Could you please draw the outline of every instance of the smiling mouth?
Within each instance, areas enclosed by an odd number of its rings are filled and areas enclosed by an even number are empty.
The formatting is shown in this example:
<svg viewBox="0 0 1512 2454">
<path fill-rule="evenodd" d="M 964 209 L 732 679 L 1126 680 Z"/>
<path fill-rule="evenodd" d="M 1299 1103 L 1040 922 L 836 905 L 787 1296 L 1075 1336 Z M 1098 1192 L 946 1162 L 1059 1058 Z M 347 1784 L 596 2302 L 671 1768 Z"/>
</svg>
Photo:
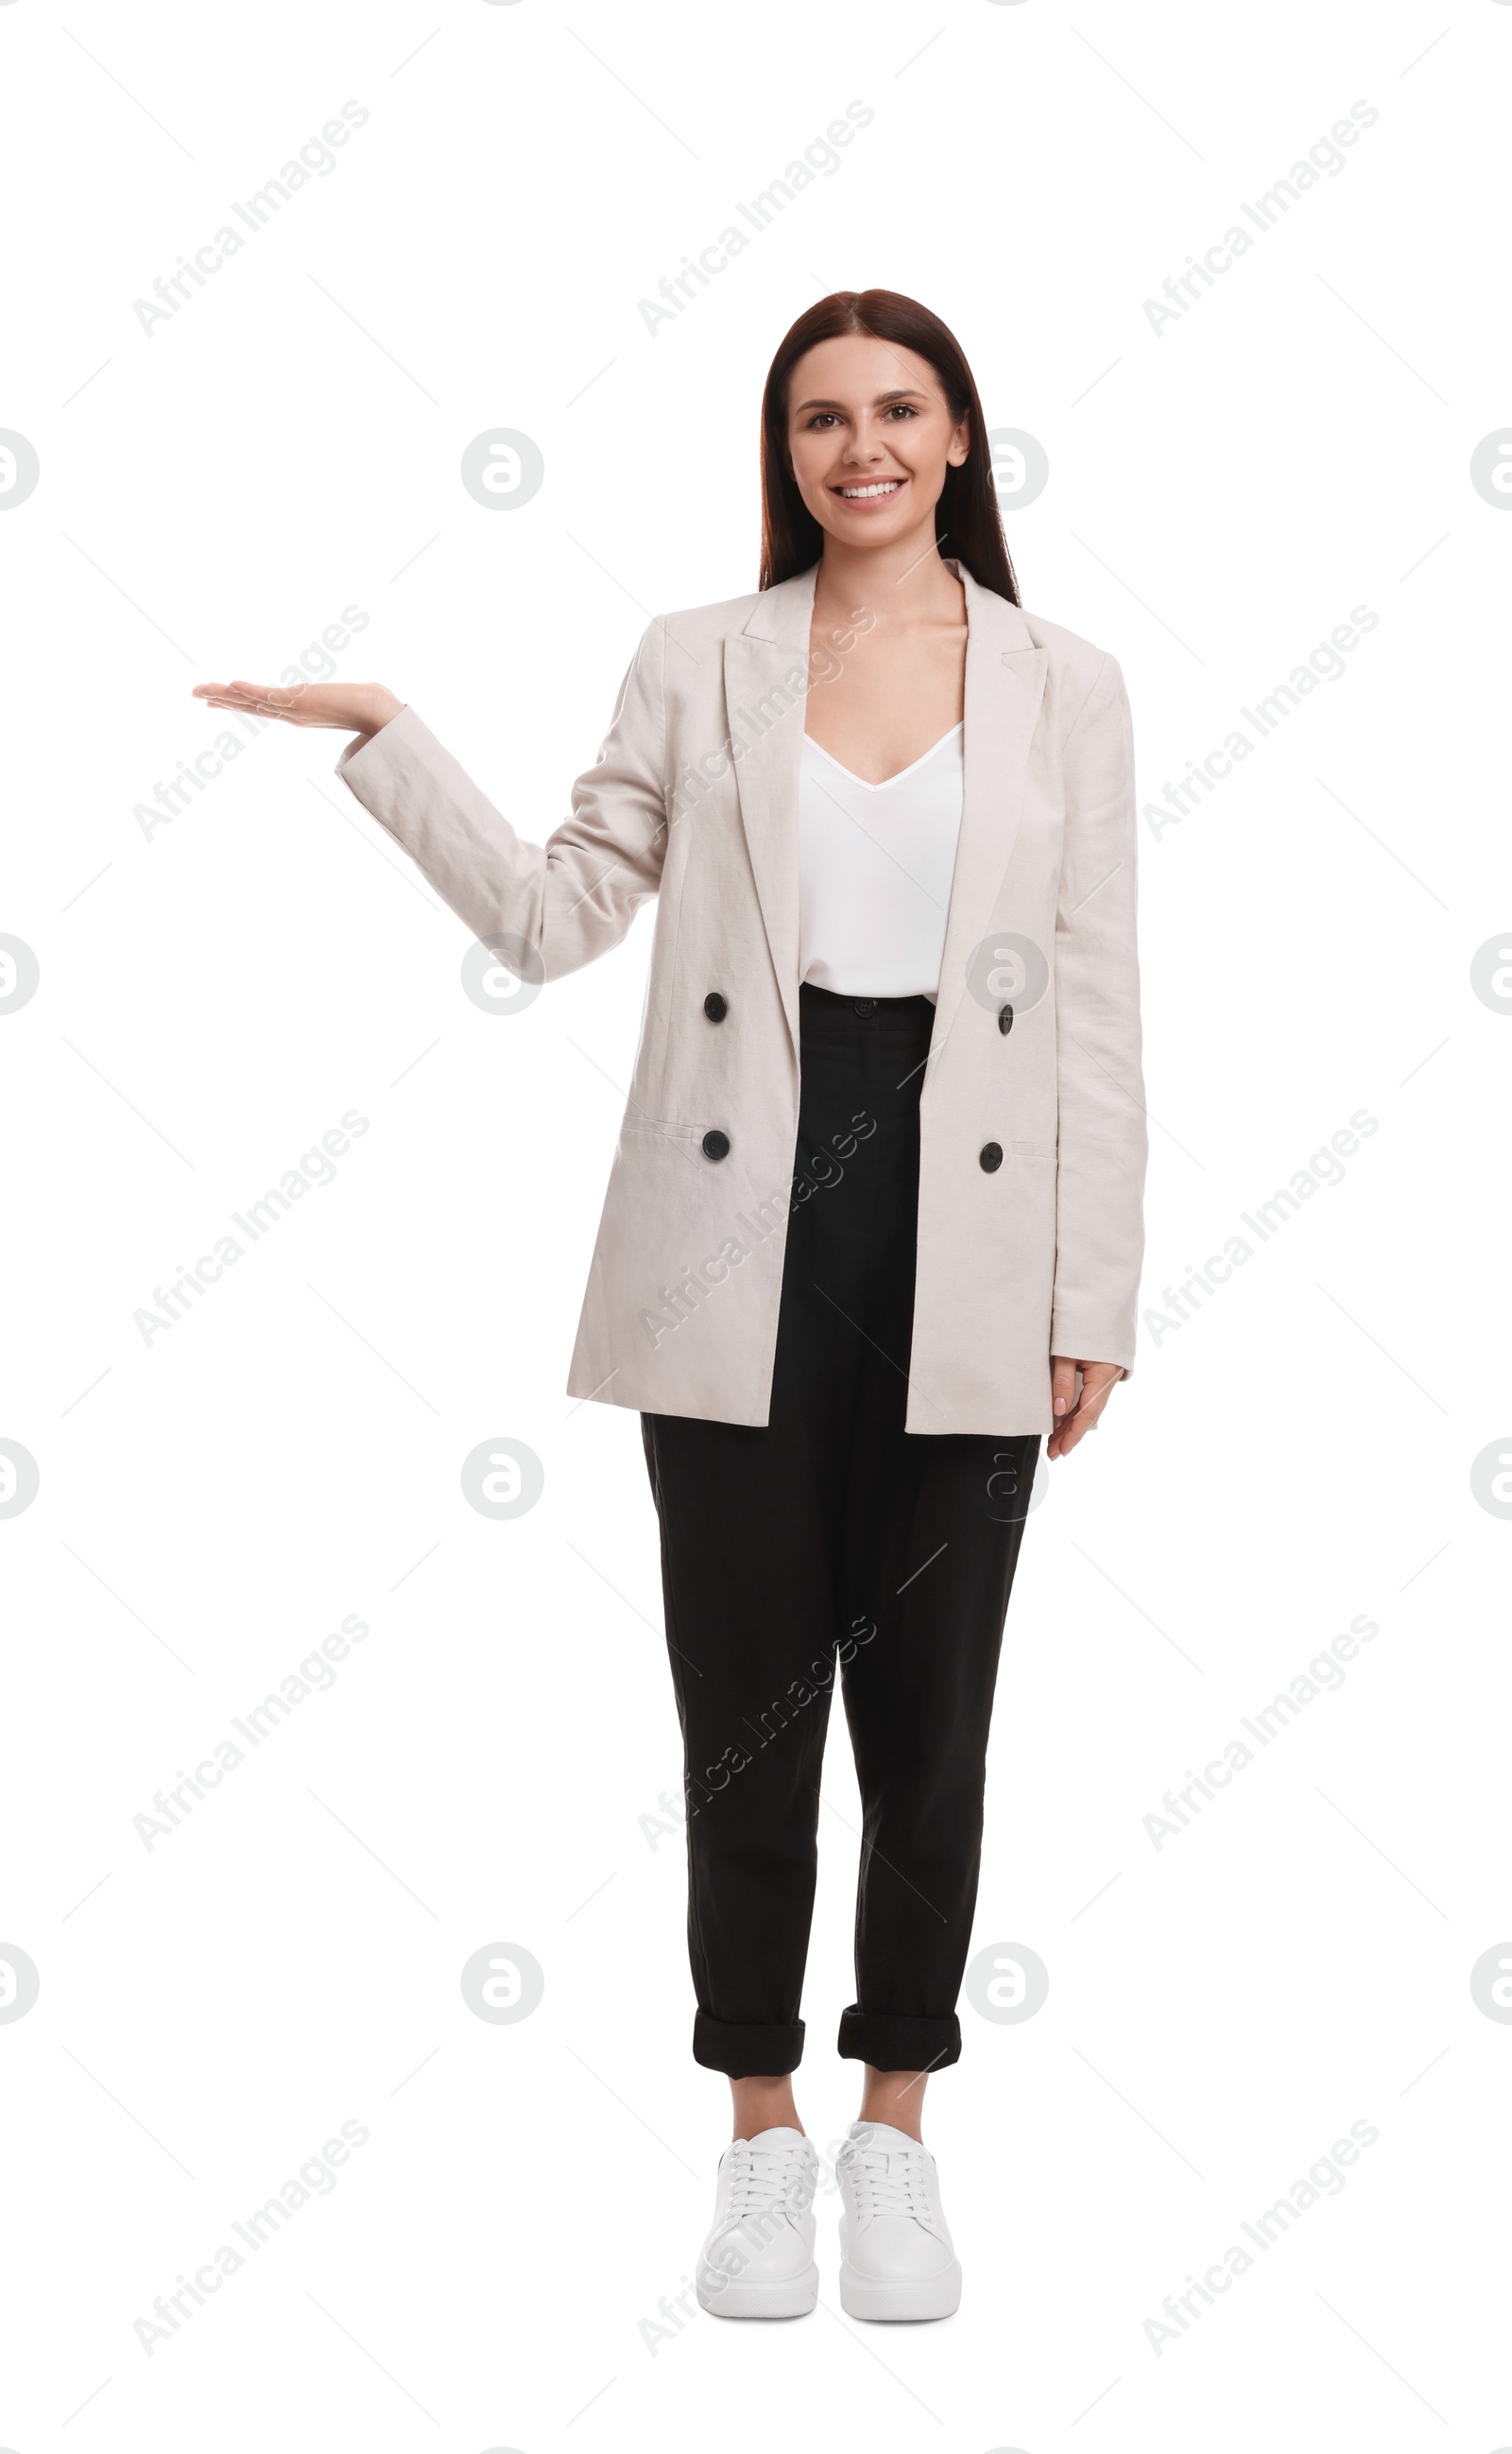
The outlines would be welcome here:
<svg viewBox="0 0 1512 2454">
<path fill-rule="evenodd" d="M 889 478 L 885 480 L 851 485 L 843 485 L 832 489 L 842 499 L 862 501 L 883 499 L 896 493 L 905 481 L 901 478 Z"/>
</svg>

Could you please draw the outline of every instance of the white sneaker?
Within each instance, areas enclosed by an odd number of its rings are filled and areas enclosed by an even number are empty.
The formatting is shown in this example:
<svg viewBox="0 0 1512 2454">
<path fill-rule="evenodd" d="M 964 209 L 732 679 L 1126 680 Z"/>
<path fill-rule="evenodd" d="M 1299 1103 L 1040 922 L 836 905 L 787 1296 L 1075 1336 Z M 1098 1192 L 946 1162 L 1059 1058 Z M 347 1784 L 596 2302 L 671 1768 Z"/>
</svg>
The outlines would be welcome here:
<svg viewBox="0 0 1512 2454">
<path fill-rule="evenodd" d="M 842 2197 L 840 2298 L 846 2313 L 867 2320 L 929 2320 L 952 2316 L 959 2306 L 963 2277 L 942 2208 L 935 2158 L 918 2142 L 892 2125 L 856 2122 L 837 2158 L 836 2172 Z"/>
<path fill-rule="evenodd" d="M 696 2292 L 700 2306 L 712 2314 L 732 2318 L 786 2318 L 811 2313 L 817 2302 L 818 2273 L 814 2253 L 818 2157 L 810 2140 L 792 2126 L 772 2126 L 748 2141 L 733 2142 L 719 2165 L 715 2217 L 696 2267 Z"/>
</svg>

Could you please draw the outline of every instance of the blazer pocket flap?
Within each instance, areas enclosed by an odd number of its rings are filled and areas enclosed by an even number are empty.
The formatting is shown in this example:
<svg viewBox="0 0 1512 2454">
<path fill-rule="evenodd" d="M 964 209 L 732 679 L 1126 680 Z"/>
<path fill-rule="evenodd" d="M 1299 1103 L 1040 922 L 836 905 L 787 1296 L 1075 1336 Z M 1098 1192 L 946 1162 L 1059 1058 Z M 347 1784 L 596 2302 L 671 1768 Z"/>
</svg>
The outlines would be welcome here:
<svg viewBox="0 0 1512 2454">
<path fill-rule="evenodd" d="M 684 1142 L 700 1141 L 706 1128 L 674 1120 L 658 1118 L 631 1111 L 622 1119 L 622 1133 Z"/>
</svg>

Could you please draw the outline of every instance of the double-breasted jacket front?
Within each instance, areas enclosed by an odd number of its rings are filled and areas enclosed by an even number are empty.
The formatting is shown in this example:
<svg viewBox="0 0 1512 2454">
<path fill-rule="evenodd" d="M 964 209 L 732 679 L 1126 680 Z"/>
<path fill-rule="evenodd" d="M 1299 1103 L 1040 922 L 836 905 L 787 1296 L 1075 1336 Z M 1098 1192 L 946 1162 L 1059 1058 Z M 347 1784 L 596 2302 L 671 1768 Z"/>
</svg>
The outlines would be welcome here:
<svg viewBox="0 0 1512 2454">
<path fill-rule="evenodd" d="M 641 1039 L 579 1322 L 568 1394 L 655 1412 L 761 1426 L 767 1417 L 787 1220 L 794 1199 L 815 1197 L 793 1179 L 800 1071 L 798 775 L 807 694 L 855 644 L 849 634 L 810 640 L 816 568 L 767 592 L 652 620 L 636 651 L 598 759 L 574 785 L 570 814 L 543 845 L 523 839 L 409 707 L 342 758 L 337 770 L 469 928 L 524 976 L 549 981 L 617 944 L 645 901 L 658 903 Z M 1019 609 L 953 565 L 967 598 L 964 804 L 931 1044 L 920 1099 L 921 1167 L 908 1431 L 1011 1435 L 1049 1430 L 1051 1353 L 1132 1366 L 1146 1149 L 1136 942 L 1136 819 L 1129 707 L 1118 661 L 1066 631 Z"/>
</svg>

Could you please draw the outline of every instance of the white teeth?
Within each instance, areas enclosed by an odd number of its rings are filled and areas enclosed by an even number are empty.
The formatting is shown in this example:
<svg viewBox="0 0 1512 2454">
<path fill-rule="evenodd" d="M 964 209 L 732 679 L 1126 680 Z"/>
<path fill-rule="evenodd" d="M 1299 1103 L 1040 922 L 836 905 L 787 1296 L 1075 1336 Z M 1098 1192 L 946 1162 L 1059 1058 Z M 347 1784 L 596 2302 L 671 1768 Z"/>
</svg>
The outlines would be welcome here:
<svg viewBox="0 0 1512 2454">
<path fill-rule="evenodd" d="M 843 499 L 868 499 L 886 494 L 897 490 L 902 480 L 890 480 L 868 485 L 845 487 L 841 489 Z"/>
</svg>

